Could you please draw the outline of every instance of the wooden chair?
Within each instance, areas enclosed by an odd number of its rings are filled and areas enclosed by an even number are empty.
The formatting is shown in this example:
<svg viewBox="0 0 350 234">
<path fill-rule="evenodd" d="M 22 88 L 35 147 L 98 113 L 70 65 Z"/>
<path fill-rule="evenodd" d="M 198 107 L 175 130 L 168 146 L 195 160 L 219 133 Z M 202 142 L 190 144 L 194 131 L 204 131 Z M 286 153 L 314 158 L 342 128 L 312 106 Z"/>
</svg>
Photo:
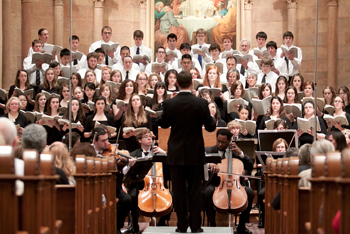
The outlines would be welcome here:
<svg viewBox="0 0 350 234">
<path fill-rule="evenodd" d="M 336 183 L 337 182 L 339 186 L 340 200 L 341 211 L 340 226 L 340 234 L 345 234 L 350 233 L 350 223 L 348 219 L 349 216 L 350 218 L 350 202 L 349 198 L 350 194 L 350 150 L 348 149 L 347 149 L 342 152 L 341 167 L 341 177 L 336 179 Z"/>
<path fill-rule="evenodd" d="M 16 189 L 16 181 L 19 177 L 15 175 L 15 163 L 13 155 L 13 150 L 11 146 L 0 146 L 0 198 L 1 196 L 0 203 L 0 225 L 2 233 L 17 233 L 19 229 L 18 216 L 18 198 L 15 193 Z"/>
<path fill-rule="evenodd" d="M 305 224 L 306 229 L 308 230 L 310 234 L 318 234 L 317 230 L 319 226 L 319 210 L 322 203 L 322 196 L 319 195 L 322 193 L 323 186 L 322 182 L 320 178 L 324 173 L 324 169 L 326 158 L 326 156 L 318 155 L 312 157 L 312 177 L 308 180 L 311 182 L 310 199 L 310 204 L 309 208 L 310 212 L 310 221 Z"/>
</svg>

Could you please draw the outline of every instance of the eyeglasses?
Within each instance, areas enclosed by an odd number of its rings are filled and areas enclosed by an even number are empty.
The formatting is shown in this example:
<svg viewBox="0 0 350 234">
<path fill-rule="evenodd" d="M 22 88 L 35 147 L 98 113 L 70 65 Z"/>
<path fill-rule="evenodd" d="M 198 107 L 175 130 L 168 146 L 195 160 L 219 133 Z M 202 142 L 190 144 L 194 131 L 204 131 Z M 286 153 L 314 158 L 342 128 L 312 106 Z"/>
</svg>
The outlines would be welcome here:
<svg viewBox="0 0 350 234">
<path fill-rule="evenodd" d="M 142 136 L 142 138 L 147 139 L 148 138 L 152 138 L 152 136 L 150 135 L 146 135 Z"/>
<path fill-rule="evenodd" d="M 333 102 L 335 103 L 343 103 L 343 101 L 336 100 L 336 101 Z"/>
<path fill-rule="evenodd" d="M 105 32 L 102 34 L 110 35 L 113 33 L 111 32 Z"/>
<path fill-rule="evenodd" d="M 161 51 L 162 52 L 159 51 L 156 53 L 161 54 L 165 54 L 165 52 Z"/>
</svg>

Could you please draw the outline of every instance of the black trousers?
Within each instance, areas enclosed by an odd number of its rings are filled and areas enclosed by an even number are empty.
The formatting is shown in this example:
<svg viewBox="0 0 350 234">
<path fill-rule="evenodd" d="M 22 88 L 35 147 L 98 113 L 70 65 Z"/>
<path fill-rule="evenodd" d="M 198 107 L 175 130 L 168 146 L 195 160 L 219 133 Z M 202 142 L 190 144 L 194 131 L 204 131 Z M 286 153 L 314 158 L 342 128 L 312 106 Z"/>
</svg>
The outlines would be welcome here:
<svg viewBox="0 0 350 234">
<path fill-rule="evenodd" d="M 120 189 L 117 194 L 117 197 L 119 200 L 117 204 L 117 229 L 121 229 L 124 225 L 125 219 L 128 215 L 131 209 L 132 201 L 131 197 L 126 193 L 124 191 Z"/>
<path fill-rule="evenodd" d="M 215 217 L 216 213 L 212 199 L 215 188 L 213 185 L 208 185 L 207 187 L 203 189 L 204 200 L 203 207 L 208 217 L 209 222 L 211 223 L 215 222 Z M 245 228 L 245 223 L 249 222 L 249 218 L 250 212 L 252 208 L 252 205 L 254 197 L 254 193 L 253 189 L 246 186 L 245 185 L 245 190 L 247 194 L 248 203 L 248 207 L 242 212 L 241 213 L 238 226 L 241 230 L 241 228 Z"/>
<path fill-rule="evenodd" d="M 177 226 L 180 232 L 186 232 L 189 225 L 192 231 L 198 231 L 201 226 L 201 194 L 202 180 L 204 171 L 203 165 L 197 166 L 189 166 L 169 166 L 170 173 L 173 187 L 174 201 L 174 205 L 178 221 L 177 222 Z M 187 204 L 189 205 L 187 210 Z"/>
</svg>

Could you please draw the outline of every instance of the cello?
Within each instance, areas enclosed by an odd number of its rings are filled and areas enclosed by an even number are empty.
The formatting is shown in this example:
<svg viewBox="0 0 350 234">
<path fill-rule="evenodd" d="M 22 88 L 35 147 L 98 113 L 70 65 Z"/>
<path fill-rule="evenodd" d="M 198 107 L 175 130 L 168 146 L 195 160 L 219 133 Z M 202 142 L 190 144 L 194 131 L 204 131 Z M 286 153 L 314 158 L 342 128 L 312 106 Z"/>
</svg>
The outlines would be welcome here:
<svg viewBox="0 0 350 234">
<path fill-rule="evenodd" d="M 153 163 L 153 165 L 147 176 L 146 176 L 144 180 L 145 184 L 144 188 L 139 192 L 138 199 L 138 203 L 139 209 L 141 214 L 148 217 L 161 217 L 166 215 L 170 213 L 172 209 L 172 197 L 168 189 L 167 190 L 164 186 L 162 168 L 162 163 Z M 152 148 L 154 146 L 152 142 Z"/>
<path fill-rule="evenodd" d="M 240 175 L 244 174 L 244 167 L 242 162 L 238 159 L 232 157 L 232 151 L 230 150 L 229 158 L 222 159 L 221 163 L 217 165 L 220 169 L 220 172 L 224 172 L 217 175 L 220 177 L 220 186 L 216 187 L 213 195 L 213 202 L 215 207 L 218 212 L 226 214 L 236 214 L 241 212 L 245 210 L 248 205 L 248 201 L 246 192 L 244 188 L 240 183 Z M 233 141 L 231 139 L 230 146 Z"/>
</svg>

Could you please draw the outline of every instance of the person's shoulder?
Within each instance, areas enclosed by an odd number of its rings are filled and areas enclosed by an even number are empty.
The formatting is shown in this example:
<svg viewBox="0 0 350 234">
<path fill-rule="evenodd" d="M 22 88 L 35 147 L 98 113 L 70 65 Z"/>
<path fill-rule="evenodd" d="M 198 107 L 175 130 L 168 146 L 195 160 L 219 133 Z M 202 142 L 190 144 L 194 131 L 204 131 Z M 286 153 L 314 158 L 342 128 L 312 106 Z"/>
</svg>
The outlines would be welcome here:
<svg viewBox="0 0 350 234">
<path fill-rule="evenodd" d="M 205 152 L 208 153 L 217 153 L 218 151 L 218 149 L 216 145 L 208 147 L 205 147 Z"/>
<path fill-rule="evenodd" d="M 139 148 L 135 150 L 130 153 L 130 156 L 136 156 L 140 157 L 141 155 L 141 149 Z"/>
</svg>

